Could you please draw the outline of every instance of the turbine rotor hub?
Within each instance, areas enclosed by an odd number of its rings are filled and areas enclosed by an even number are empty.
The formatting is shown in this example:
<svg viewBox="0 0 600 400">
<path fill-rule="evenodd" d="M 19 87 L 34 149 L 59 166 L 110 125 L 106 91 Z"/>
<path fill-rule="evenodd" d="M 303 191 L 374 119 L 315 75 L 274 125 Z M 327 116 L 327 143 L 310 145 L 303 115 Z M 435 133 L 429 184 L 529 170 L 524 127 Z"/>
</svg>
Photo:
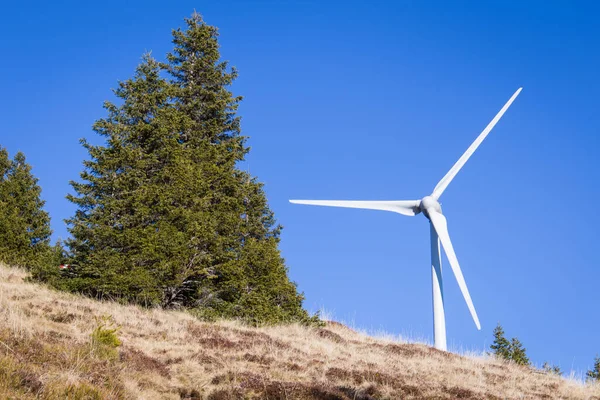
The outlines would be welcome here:
<svg viewBox="0 0 600 400">
<path fill-rule="evenodd" d="M 422 199 L 419 207 L 426 217 L 429 218 L 428 209 L 432 209 L 440 213 L 442 212 L 441 210 L 441 206 L 438 200 L 430 196 L 427 196 Z"/>
</svg>

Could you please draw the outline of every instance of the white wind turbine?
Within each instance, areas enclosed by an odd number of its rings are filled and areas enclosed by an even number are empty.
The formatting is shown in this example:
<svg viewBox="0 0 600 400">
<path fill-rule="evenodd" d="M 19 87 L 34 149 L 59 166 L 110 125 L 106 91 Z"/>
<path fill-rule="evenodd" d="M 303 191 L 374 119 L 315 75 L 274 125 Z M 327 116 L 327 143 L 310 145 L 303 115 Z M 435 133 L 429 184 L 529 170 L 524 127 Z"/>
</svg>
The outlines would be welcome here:
<svg viewBox="0 0 600 400">
<path fill-rule="evenodd" d="M 378 201 L 312 200 L 290 200 L 291 203 L 300 204 L 352 208 L 380 210 L 394 212 L 412 217 L 422 212 L 430 221 L 433 305 L 434 323 L 434 346 L 441 350 L 447 350 L 446 339 L 445 317 L 440 250 L 440 241 L 444 249 L 453 272 L 478 330 L 480 330 L 481 326 L 449 236 L 446 219 L 442 213 L 440 204 L 438 200 L 449 184 L 497 123 L 519 94 L 523 88 L 519 88 L 460 158 L 439 182 L 431 194 L 420 200 Z"/>
</svg>

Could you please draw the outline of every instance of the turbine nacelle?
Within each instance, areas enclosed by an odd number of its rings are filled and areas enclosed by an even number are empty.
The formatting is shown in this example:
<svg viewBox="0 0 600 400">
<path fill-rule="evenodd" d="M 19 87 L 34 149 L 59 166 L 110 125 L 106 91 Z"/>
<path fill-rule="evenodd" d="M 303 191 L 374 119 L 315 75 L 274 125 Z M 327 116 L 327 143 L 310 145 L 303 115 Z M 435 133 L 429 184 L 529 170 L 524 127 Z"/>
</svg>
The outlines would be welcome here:
<svg viewBox="0 0 600 400">
<path fill-rule="evenodd" d="M 430 219 L 429 215 L 428 210 L 432 209 L 440 213 L 441 214 L 442 213 L 441 208 L 441 206 L 438 200 L 431 196 L 425 196 L 421 201 L 419 207 L 420 211 L 424 213 L 425 216 L 429 219 Z"/>
</svg>

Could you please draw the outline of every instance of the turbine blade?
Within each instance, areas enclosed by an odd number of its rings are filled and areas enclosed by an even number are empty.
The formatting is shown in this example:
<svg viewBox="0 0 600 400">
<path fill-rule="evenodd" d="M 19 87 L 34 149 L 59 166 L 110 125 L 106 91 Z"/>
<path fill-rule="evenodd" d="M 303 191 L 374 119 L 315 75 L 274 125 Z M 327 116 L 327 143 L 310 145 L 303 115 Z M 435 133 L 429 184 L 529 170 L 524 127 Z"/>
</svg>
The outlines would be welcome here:
<svg viewBox="0 0 600 400">
<path fill-rule="evenodd" d="M 456 175 L 487 136 L 523 89 L 519 88 L 502 108 L 494 118 L 481 133 L 477 138 L 448 172 L 439 182 L 436 186 L 431 196 L 438 199 Z"/>
<path fill-rule="evenodd" d="M 420 212 L 419 206 L 421 202 L 417 200 L 403 201 L 357 201 L 335 200 L 290 200 L 291 203 L 298 204 L 324 206 L 352 208 L 380 210 L 394 212 L 409 216 L 414 216 Z"/>
<path fill-rule="evenodd" d="M 458 261 L 449 236 L 446 218 L 440 213 L 431 208 L 427 210 L 429 215 L 430 220 L 441 242 L 459 286 L 476 326 L 478 330 L 481 330 L 480 323 L 471 298 Z"/>
</svg>

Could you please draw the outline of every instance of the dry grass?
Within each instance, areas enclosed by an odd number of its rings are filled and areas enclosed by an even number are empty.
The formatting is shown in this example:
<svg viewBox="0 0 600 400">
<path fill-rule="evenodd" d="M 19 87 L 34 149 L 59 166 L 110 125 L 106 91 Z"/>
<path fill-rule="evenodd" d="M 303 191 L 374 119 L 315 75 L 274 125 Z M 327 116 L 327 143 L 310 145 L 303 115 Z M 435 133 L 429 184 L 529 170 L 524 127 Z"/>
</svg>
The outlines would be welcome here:
<svg viewBox="0 0 600 400">
<path fill-rule="evenodd" d="M 332 321 L 324 328 L 305 328 L 297 325 L 275 327 L 249 328 L 234 322 L 202 323 L 183 312 L 152 310 L 103 302 L 57 292 L 42 286 L 23 282 L 27 273 L 17 269 L 0 267 L 0 398 L 139 399 L 416 399 L 600 399 L 600 388 L 483 357 L 467 357 L 439 351 L 422 344 L 408 344 L 364 335 Z M 123 345 L 118 348 L 118 357 L 108 357 L 90 339 L 100 317 L 109 315 L 120 328 L 117 334 Z"/>
</svg>

